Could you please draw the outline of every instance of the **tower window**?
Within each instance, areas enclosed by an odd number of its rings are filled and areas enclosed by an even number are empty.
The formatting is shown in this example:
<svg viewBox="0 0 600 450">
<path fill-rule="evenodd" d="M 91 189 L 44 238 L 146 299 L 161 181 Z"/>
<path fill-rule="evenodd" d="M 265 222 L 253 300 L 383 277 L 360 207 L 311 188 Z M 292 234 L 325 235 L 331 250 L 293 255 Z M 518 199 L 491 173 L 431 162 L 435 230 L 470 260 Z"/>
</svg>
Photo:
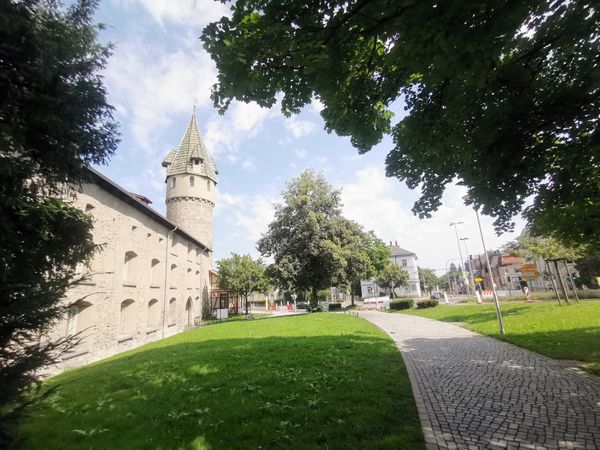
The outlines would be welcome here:
<svg viewBox="0 0 600 450">
<path fill-rule="evenodd" d="M 176 184 L 176 178 L 174 177 L 172 178 L 171 179 L 171 188 L 175 188 Z"/>
<path fill-rule="evenodd" d="M 211 180 L 207 180 L 207 191 L 210 191 L 211 190 L 210 181 Z"/>
<path fill-rule="evenodd" d="M 194 187 L 194 183 L 195 181 L 194 176 L 190 176 L 189 181 L 190 186 L 193 187 Z"/>
</svg>

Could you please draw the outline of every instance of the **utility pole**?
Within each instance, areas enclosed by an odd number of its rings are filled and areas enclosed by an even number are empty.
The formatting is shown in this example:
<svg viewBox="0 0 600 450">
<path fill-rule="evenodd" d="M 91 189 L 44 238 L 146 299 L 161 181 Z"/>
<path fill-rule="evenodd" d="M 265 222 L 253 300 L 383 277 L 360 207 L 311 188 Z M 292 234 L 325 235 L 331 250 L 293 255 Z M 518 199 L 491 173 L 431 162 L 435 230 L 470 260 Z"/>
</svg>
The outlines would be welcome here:
<svg viewBox="0 0 600 450">
<path fill-rule="evenodd" d="M 477 287 L 476 289 L 474 278 L 471 258 L 469 258 L 469 254 L 466 241 L 470 239 L 468 237 L 464 237 L 459 239 L 464 242 L 463 243 L 465 248 L 465 257 L 470 259 L 469 260 L 469 273 L 471 278 L 471 282 L 476 296 L 477 298 L 478 303 L 481 303 L 481 296 L 476 291 Z"/>
<path fill-rule="evenodd" d="M 448 225 L 450 226 L 454 226 L 457 242 L 461 264 L 461 276 L 465 282 L 466 278 L 464 275 L 465 270 L 461 247 L 460 245 L 460 241 L 457 229 L 457 225 L 462 224 L 464 223 L 461 221 L 459 222 L 452 222 Z M 466 285 L 468 298 L 469 297 L 471 296 L 470 291 L 470 289 L 468 281 L 467 281 Z"/>
<path fill-rule="evenodd" d="M 500 333 L 503 337 L 505 334 L 501 310 L 500 309 L 499 301 L 494 280 L 490 262 L 488 253 L 486 248 L 479 217 L 477 205 L 474 209 L 476 214 L 477 222 L 481 239 L 486 261 L 487 267 L 491 281 L 493 294 L 495 305 L 499 328 Z"/>
</svg>

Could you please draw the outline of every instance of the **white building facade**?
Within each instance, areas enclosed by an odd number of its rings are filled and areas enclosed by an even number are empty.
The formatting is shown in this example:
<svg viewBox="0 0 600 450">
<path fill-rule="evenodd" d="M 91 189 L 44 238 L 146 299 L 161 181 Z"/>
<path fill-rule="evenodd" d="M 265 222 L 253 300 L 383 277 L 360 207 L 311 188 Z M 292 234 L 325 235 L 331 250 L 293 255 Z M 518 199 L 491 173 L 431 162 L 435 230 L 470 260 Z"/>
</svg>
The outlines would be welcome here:
<svg viewBox="0 0 600 450">
<path fill-rule="evenodd" d="M 400 247 L 395 243 L 390 242 L 389 248 L 390 250 L 390 261 L 408 272 L 409 278 L 407 285 L 395 288 L 395 293 L 397 296 L 412 297 L 421 297 L 421 292 L 417 261 L 418 259 L 415 253 Z M 363 298 L 380 296 L 382 294 L 389 294 L 389 292 L 377 285 L 374 280 L 363 280 L 361 283 L 361 295 Z"/>
</svg>

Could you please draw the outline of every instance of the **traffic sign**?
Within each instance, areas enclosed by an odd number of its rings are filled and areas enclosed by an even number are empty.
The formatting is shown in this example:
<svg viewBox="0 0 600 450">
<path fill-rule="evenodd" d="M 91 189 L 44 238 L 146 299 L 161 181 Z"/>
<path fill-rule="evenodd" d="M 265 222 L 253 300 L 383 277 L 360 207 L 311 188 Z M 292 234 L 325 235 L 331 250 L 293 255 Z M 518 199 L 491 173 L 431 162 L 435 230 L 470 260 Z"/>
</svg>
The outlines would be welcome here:
<svg viewBox="0 0 600 450">
<path fill-rule="evenodd" d="M 537 267 L 535 263 L 530 263 L 528 264 L 523 264 L 521 267 L 521 272 L 537 272 Z"/>
<path fill-rule="evenodd" d="M 474 281 L 477 282 L 482 282 L 483 280 L 483 278 L 479 277 L 474 278 Z"/>
</svg>

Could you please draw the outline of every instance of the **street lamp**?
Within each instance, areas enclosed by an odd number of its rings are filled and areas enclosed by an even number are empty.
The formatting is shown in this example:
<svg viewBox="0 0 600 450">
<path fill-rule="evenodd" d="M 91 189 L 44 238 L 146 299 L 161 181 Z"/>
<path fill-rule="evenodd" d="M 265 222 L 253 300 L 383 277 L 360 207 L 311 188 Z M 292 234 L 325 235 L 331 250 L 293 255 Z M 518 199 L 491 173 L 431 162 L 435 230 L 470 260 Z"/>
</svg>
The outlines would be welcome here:
<svg viewBox="0 0 600 450">
<path fill-rule="evenodd" d="M 485 256 L 487 268 L 489 272 L 492 288 L 496 311 L 500 333 L 503 337 L 505 333 L 503 322 L 502 315 L 500 308 L 499 301 L 494 280 L 490 262 L 483 235 L 478 212 L 478 205 L 474 205 L 474 209 L 476 214 L 477 222 L 480 235 Z M 467 200 L 470 198 L 466 195 L 465 200 Z"/>
<path fill-rule="evenodd" d="M 476 285 L 475 284 L 473 272 L 472 267 L 472 262 L 470 258 L 469 259 L 469 272 L 471 279 L 471 283 L 475 292 L 475 294 L 477 298 L 477 302 L 481 304 L 481 298 L 477 291 Z M 468 257 L 469 253 L 467 248 L 467 244 L 466 241 L 470 239 L 468 237 L 460 238 L 460 240 L 464 242 L 463 243 L 465 248 L 465 257 L 469 258 Z"/>
<path fill-rule="evenodd" d="M 466 278 L 464 275 L 464 264 L 461 247 L 460 245 L 460 241 L 457 229 L 457 225 L 462 224 L 464 222 L 460 221 L 458 222 L 452 222 L 448 225 L 450 226 L 454 226 L 457 242 L 462 269 L 461 267 L 461 275 L 463 279 L 464 282 Z M 470 289 L 468 281 L 467 281 L 466 285 L 467 289 L 467 294 L 469 298 L 470 296 Z"/>
</svg>

